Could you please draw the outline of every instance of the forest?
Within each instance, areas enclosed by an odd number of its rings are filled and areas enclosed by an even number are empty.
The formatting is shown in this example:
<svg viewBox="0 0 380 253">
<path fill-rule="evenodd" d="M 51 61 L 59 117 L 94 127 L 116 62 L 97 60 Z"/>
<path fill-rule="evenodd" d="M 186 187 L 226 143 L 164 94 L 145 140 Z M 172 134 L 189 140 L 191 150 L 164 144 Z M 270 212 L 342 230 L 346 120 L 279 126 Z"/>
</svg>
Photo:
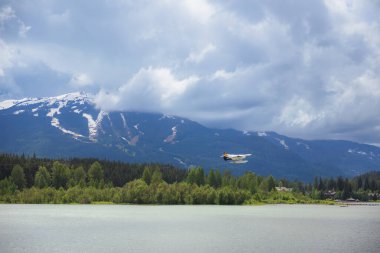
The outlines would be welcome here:
<svg viewBox="0 0 380 253">
<path fill-rule="evenodd" d="M 38 158 L 34 155 L 29 157 L 24 155 L 0 154 L 0 203 L 80 203 L 84 204 L 97 203 L 136 204 L 208 204 L 231 205 L 253 204 L 298 203 L 320 203 L 333 204 L 337 200 L 353 199 L 363 201 L 377 201 L 380 197 L 380 172 L 370 172 L 350 179 L 341 177 L 335 178 L 327 178 L 315 177 L 313 182 L 290 181 L 285 179 L 276 179 L 272 176 L 261 176 L 248 171 L 242 175 L 236 176 L 227 170 L 211 169 L 206 173 L 204 169 L 200 167 L 190 168 L 186 170 L 163 164 L 133 164 L 87 158 L 56 159 Z"/>
</svg>

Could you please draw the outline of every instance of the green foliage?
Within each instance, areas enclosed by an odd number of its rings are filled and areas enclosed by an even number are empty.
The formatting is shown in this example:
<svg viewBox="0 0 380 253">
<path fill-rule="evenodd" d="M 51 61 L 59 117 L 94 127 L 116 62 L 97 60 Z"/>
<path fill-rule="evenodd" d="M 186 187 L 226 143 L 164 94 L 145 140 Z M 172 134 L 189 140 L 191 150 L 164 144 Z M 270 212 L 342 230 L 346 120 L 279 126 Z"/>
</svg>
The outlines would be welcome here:
<svg viewBox="0 0 380 253">
<path fill-rule="evenodd" d="M 205 176 L 203 168 L 199 167 L 197 168 L 191 168 L 188 173 L 187 180 L 188 183 L 193 184 L 197 184 L 198 186 L 206 184 L 205 183 Z"/>
<path fill-rule="evenodd" d="M 49 187 L 51 184 L 51 178 L 50 174 L 45 166 L 40 166 L 39 169 L 36 174 L 35 177 L 34 185 L 38 188 L 42 188 Z"/>
<path fill-rule="evenodd" d="M 9 179 L 11 178 L 6 178 L 2 180 L 0 180 L 0 195 L 12 194 L 17 190 L 17 186 Z"/>
<path fill-rule="evenodd" d="M 103 186 L 104 186 L 104 177 L 103 170 L 99 162 L 97 161 L 91 165 L 91 166 L 88 172 L 89 184 L 94 187 L 99 188 Z"/>
<path fill-rule="evenodd" d="M 337 179 L 316 177 L 313 184 L 296 181 L 292 182 L 285 179 L 277 180 L 272 176 L 262 177 L 251 172 L 247 172 L 239 177 L 232 175 L 230 171 L 224 171 L 222 176 L 219 170 L 210 170 L 207 176 L 202 168 L 193 168 L 188 171 L 178 170 L 168 166 L 154 164 L 132 165 L 119 163 L 101 162 L 88 159 L 74 159 L 66 161 L 56 161 L 45 159 L 19 157 L 11 156 L 4 160 L 0 159 L 0 168 L 5 168 L 1 161 L 7 161 L 7 167 L 12 169 L 0 171 L 3 176 L 0 180 L 0 202 L 13 203 L 122 203 L 145 204 L 212 204 L 229 205 L 274 203 L 286 203 L 290 204 L 303 203 L 333 203 L 327 199 L 346 199 L 350 197 L 364 201 L 376 201 L 380 195 L 380 172 L 367 173 L 352 179 L 345 179 L 339 176 Z M 275 186 L 289 187 L 294 190 L 288 192 L 276 191 Z M 9 166 L 9 158 L 15 163 Z"/>
<path fill-rule="evenodd" d="M 10 178 L 11 180 L 11 182 L 13 182 L 17 188 L 17 189 L 22 190 L 26 185 L 26 180 L 24 170 L 20 165 L 17 165 L 13 167 Z"/>
<path fill-rule="evenodd" d="M 153 169 L 149 166 L 145 166 L 143 173 L 142 178 L 146 183 L 146 184 L 150 184 L 153 172 Z"/>
<path fill-rule="evenodd" d="M 275 188 L 275 180 L 273 176 L 271 175 L 270 175 L 267 180 L 268 180 L 268 187 L 267 191 L 273 191 Z"/>
<path fill-rule="evenodd" d="M 142 179 L 138 179 L 128 183 L 123 188 L 122 195 L 122 202 L 138 204 L 146 204 L 150 203 L 149 198 L 148 191 L 148 187 L 147 183 L 143 180 Z"/>
<path fill-rule="evenodd" d="M 243 176 L 239 177 L 237 181 L 237 184 L 240 189 L 244 189 L 249 191 L 252 193 L 256 193 L 258 189 L 258 182 L 257 178 L 255 174 L 251 172 L 246 172 Z"/>
<path fill-rule="evenodd" d="M 163 180 L 162 179 L 162 173 L 160 171 L 156 170 L 153 173 L 151 180 L 151 184 L 156 185 L 160 184 Z"/>
<path fill-rule="evenodd" d="M 85 187 L 86 185 L 86 173 L 82 166 L 80 166 L 76 168 L 73 173 L 73 177 L 74 185 L 79 185 L 81 187 Z"/>
<path fill-rule="evenodd" d="M 66 187 L 69 180 L 70 172 L 69 168 L 64 164 L 58 161 L 57 161 L 53 163 L 52 172 L 52 186 L 56 188 L 57 189 Z"/>
</svg>

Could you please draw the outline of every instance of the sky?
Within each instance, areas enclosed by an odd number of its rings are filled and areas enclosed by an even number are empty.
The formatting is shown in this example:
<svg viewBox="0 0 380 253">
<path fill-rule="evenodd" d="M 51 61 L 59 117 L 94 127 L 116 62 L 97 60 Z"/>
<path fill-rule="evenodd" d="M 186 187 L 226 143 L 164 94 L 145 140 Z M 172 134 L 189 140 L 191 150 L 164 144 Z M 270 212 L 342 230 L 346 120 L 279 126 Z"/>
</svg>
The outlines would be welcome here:
<svg viewBox="0 0 380 253">
<path fill-rule="evenodd" d="M 380 0 L 313 0 L 305 1 L 283 0 L 253 1 L 171 0 L 138 1 L 126 0 L 67 1 L 49 0 L 0 0 L 0 100 L 14 98 L 54 96 L 70 92 L 83 91 L 95 94 L 97 107 L 107 111 L 124 110 L 159 112 L 186 117 L 210 127 L 260 131 L 273 131 L 290 136 L 308 139 L 341 139 L 380 145 L 380 14 Z"/>
</svg>

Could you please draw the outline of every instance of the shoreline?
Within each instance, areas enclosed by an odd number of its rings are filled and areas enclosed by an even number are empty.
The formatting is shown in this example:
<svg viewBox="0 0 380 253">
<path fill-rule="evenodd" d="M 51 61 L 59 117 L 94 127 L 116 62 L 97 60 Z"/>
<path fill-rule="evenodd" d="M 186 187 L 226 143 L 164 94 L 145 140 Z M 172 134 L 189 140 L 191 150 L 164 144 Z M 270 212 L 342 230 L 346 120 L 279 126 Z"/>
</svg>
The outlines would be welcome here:
<svg viewBox="0 0 380 253">
<path fill-rule="evenodd" d="M 380 201 L 372 202 L 361 202 L 339 201 L 318 202 L 312 203 L 271 203 L 259 202 L 251 204 L 231 205 L 209 204 L 147 204 L 125 203 L 119 203 L 104 201 L 96 201 L 89 203 L 80 203 L 76 202 L 70 203 L 14 203 L 0 202 L 0 205 L 120 205 L 143 206 L 253 206 L 276 205 L 322 205 L 339 206 L 343 207 L 354 206 L 380 206 Z"/>
</svg>

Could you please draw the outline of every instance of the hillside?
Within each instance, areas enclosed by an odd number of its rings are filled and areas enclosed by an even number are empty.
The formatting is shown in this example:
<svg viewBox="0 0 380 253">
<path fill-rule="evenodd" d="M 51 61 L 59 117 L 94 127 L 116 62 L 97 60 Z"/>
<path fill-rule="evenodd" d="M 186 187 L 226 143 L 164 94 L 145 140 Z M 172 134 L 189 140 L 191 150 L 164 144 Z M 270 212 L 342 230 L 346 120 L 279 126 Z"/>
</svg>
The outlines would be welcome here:
<svg viewBox="0 0 380 253">
<path fill-rule="evenodd" d="M 369 171 L 380 170 L 380 148 L 373 146 L 346 141 L 326 140 L 317 140 L 313 141 L 291 138 L 272 132 L 241 131 L 232 129 L 218 129 L 208 128 L 188 119 L 164 114 L 123 111 L 115 112 L 106 112 L 96 108 L 92 96 L 82 93 L 71 93 L 55 97 L 39 98 L 27 98 L 19 100 L 9 100 L 0 102 L 0 152 L 33 155 L 52 158 L 88 157 L 129 162 L 155 162 L 175 165 L 184 168 L 192 166 L 202 166 L 206 171 L 212 168 L 229 169 L 238 175 L 248 170 L 263 175 L 273 175 L 278 178 L 285 178 L 311 181 L 314 176 L 328 177 L 341 175 L 351 177 Z M 247 164 L 229 164 L 219 157 L 224 151 L 235 153 L 253 153 Z"/>
</svg>

